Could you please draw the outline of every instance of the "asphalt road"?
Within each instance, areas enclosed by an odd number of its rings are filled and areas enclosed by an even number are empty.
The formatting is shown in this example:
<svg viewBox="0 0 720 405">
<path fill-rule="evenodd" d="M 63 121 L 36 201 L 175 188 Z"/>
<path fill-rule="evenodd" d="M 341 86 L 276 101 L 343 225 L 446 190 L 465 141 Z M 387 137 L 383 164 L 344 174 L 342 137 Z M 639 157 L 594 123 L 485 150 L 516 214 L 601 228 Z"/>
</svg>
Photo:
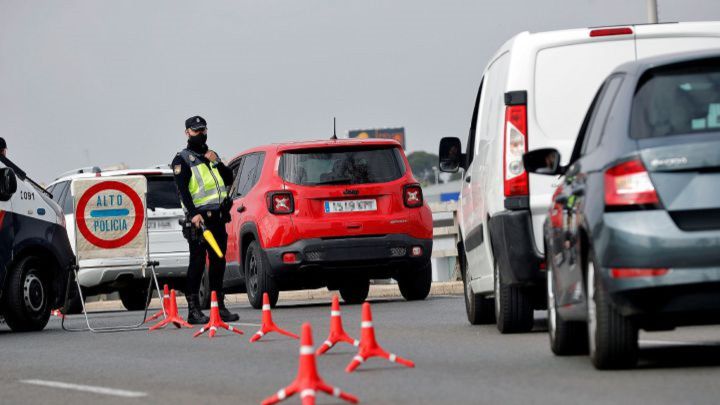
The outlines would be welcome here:
<svg viewBox="0 0 720 405">
<path fill-rule="evenodd" d="M 388 350 L 416 361 L 417 368 L 409 369 L 377 359 L 366 362 L 355 374 L 345 374 L 344 369 L 354 354 L 354 348 L 348 345 L 337 346 L 329 354 L 318 359 L 319 372 L 326 381 L 356 395 L 365 404 L 528 404 L 583 404 L 630 403 L 637 404 L 718 403 L 720 398 L 720 327 L 699 327 L 641 335 L 641 361 L 638 370 L 597 372 L 585 356 L 559 358 L 552 355 L 548 347 L 545 320 L 538 321 L 534 333 L 501 336 L 493 326 L 473 327 L 466 322 L 462 297 L 438 296 L 419 303 L 390 300 L 373 300 L 374 323 L 379 343 Z M 297 369 L 298 341 L 278 335 L 268 335 L 260 342 L 252 344 L 247 340 L 258 328 L 260 312 L 238 304 L 244 337 L 221 331 L 215 339 L 191 337 L 193 331 L 170 329 L 154 332 L 140 331 L 109 334 L 73 333 L 61 331 L 59 319 L 54 318 L 43 333 L 12 334 L 4 326 L 0 332 L 0 404 L 93 403 L 202 403 L 257 404 L 294 379 Z M 280 326 L 298 332 L 302 323 L 308 320 L 313 326 L 316 347 L 326 338 L 329 322 L 329 303 L 282 302 L 272 315 Z M 344 328 L 355 337 L 359 337 L 360 307 L 343 306 Z M 100 314 L 106 322 L 129 323 L 141 313 L 115 312 Z M 110 389 L 115 391 L 100 393 L 50 386 L 57 383 L 90 386 L 95 390 Z M 340 400 L 319 395 L 318 404 L 338 404 Z M 77 315 L 70 322 L 79 326 Z M 297 397 L 287 403 L 301 403 Z"/>
</svg>

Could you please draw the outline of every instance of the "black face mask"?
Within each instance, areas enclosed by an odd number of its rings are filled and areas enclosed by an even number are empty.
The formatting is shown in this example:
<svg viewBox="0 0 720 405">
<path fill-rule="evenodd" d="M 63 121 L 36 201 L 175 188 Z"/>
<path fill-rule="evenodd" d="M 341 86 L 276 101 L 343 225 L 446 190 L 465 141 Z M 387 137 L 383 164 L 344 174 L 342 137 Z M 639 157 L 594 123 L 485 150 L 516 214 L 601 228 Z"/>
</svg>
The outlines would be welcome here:
<svg viewBox="0 0 720 405">
<path fill-rule="evenodd" d="M 189 143 L 198 146 L 202 146 L 206 144 L 207 138 L 207 134 L 203 133 L 197 135 L 189 137 Z"/>
</svg>

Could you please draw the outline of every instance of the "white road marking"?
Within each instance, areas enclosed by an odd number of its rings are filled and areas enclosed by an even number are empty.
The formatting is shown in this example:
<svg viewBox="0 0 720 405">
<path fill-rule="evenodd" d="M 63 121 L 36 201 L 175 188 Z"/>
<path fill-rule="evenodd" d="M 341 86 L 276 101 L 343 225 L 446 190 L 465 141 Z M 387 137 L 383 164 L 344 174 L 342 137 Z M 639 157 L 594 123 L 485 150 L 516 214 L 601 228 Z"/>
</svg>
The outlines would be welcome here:
<svg viewBox="0 0 720 405">
<path fill-rule="evenodd" d="M 659 345 L 664 345 L 687 346 L 716 346 L 719 344 L 716 342 L 690 341 L 682 341 L 660 340 L 646 340 L 644 339 L 639 341 L 640 344 Z"/>
<path fill-rule="evenodd" d="M 231 321 L 230 325 L 239 326 L 253 326 L 258 327 L 262 326 L 261 324 L 251 323 L 232 322 Z"/>
<path fill-rule="evenodd" d="M 41 386 L 64 389 L 86 392 L 98 394 L 129 398 L 135 398 L 148 396 L 145 392 L 132 391 L 102 387 L 76 384 L 55 381 L 32 379 L 20 380 L 21 383 Z"/>
</svg>

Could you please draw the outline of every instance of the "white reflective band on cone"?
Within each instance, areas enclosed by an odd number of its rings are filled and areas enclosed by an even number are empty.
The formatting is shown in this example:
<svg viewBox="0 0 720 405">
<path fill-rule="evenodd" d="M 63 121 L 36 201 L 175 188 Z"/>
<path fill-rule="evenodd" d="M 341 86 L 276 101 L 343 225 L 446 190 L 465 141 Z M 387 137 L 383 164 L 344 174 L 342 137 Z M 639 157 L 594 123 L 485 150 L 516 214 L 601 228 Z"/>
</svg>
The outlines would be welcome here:
<svg viewBox="0 0 720 405">
<path fill-rule="evenodd" d="M 361 328 L 371 328 L 373 325 L 371 321 L 365 321 L 361 322 Z"/>
<path fill-rule="evenodd" d="M 168 299 L 171 297 L 168 295 L 163 295 L 163 298 Z"/>
<path fill-rule="evenodd" d="M 360 341 L 356 340 L 355 341 L 354 339 L 353 346 L 357 347 L 358 345 L 359 347 Z"/>
<path fill-rule="evenodd" d="M 333 311 L 335 310 L 331 311 L 331 316 L 336 317 L 341 315 L 341 311 Z"/>
<path fill-rule="evenodd" d="M 308 396 L 313 396 L 313 398 L 316 394 L 316 391 L 312 389 L 306 389 L 300 392 L 302 393 L 300 394 L 301 398 L 304 398 Z"/>
<path fill-rule="evenodd" d="M 339 388 L 335 387 L 334 389 L 333 387 L 333 396 L 337 397 L 339 398 L 341 394 L 341 390 Z"/>
<path fill-rule="evenodd" d="M 261 331 L 259 331 L 255 334 L 261 337 L 265 336 L 263 335 L 265 334 Z"/>
<path fill-rule="evenodd" d="M 300 355 L 309 355 L 314 354 L 314 350 L 312 346 L 304 345 L 300 347 Z"/>
<path fill-rule="evenodd" d="M 211 308 L 214 308 L 218 307 L 218 303 L 214 301 L 212 302 L 211 303 Z"/>
<path fill-rule="evenodd" d="M 271 307 L 268 303 L 268 305 L 263 305 L 262 308 L 263 311 L 266 311 L 271 309 Z"/>
<path fill-rule="evenodd" d="M 286 399 L 286 393 L 285 389 L 282 389 L 277 392 L 278 399 L 282 400 Z"/>
<path fill-rule="evenodd" d="M 364 362 L 364 358 L 359 355 L 357 355 L 352 359 L 357 361 L 361 363 L 363 363 Z"/>
<path fill-rule="evenodd" d="M 333 345 L 331 341 L 329 340 L 327 340 L 322 344 L 331 348 Z"/>
<path fill-rule="evenodd" d="M 217 328 L 215 326 L 211 326 L 209 330 L 213 331 L 217 331 Z"/>
<path fill-rule="evenodd" d="M 389 361 L 392 362 L 396 362 L 397 357 L 396 355 L 391 353 L 389 356 Z"/>
</svg>

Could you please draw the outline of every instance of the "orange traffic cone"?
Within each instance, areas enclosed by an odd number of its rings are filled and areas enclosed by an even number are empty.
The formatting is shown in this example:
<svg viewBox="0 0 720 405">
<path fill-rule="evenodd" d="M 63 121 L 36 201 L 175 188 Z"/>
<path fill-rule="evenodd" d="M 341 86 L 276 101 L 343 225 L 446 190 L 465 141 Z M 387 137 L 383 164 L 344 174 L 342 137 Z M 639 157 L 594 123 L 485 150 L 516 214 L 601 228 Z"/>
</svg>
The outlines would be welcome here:
<svg viewBox="0 0 720 405">
<path fill-rule="evenodd" d="M 262 321 L 261 329 L 252 336 L 249 342 L 255 342 L 261 339 L 265 335 L 270 332 L 275 332 L 297 339 L 300 337 L 295 334 L 280 328 L 274 323 L 272 319 L 271 308 L 269 297 L 267 293 L 263 293 Z"/>
<path fill-rule="evenodd" d="M 371 357 L 381 357 L 387 359 L 392 362 L 400 364 L 411 368 L 415 367 L 414 363 L 410 360 L 404 359 L 394 354 L 386 352 L 380 347 L 376 341 L 374 330 L 372 323 L 372 316 L 370 304 L 366 302 L 362 307 L 361 338 L 359 348 L 359 352 L 347 367 L 346 372 L 351 373 Z"/>
<path fill-rule="evenodd" d="M 331 310 L 331 320 L 329 337 L 327 339 L 318 349 L 316 355 L 322 355 L 339 342 L 345 342 L 357 347 L 361 343 L 357 340 L 352 338 L 345 332 L 343 327 L 339 302 L 339 299 L 337 295 L 333 295 Z"/>
<path fill-rule="evenodd" d="M 170 323 L 174 324 L 176 328 L 180 328 L 183 326 L 190 328 L 193 326 L 187 322 L 179 315 L 178 310 L 176 299 L 176 293 L 173 288 L 170 293 L 169 300 L 167 307 L 167 311 L 165 319 L 153 326 L 149 330 L 151 331 L 166 327 Z"/>
<path fill-rule="evenodd" d="M 309 323 L 302 324 L 299 367 L 296 379 L 288 386 L 262 402 L 262 405 L 273 405 L 295 394 L 299 393 L 303 405 L 314 405 L 316 393 L 319 390 L 328 394 L 352 403 L 358 403 L 358 399 L 354 396 L 344 392 L 339 389 L 326 384 L 319 375 L 317 370 L 315 354 L 312 344 L 312 331 Z"/>
<path fill-rule="evenodd" d="M 51 311 L 51 316 L 56 316 L 62 319 L 65 319 L 65 315 L 62 313 L 61 309 L 55 309 Z"/>
<path fill-rule="evenodd" d="M 147 323 L 163 316 L 167 317 L 167 313 L 164 311 L 167 311 L 169 307 L 169 303 L 170 297 L 169 292 L 169 288 L 167 284 L 165 284 L 163 289 L 163 293 L 162 306 L 160 310 L 145 320 L 144 323 Z"/>
<path fill-rule="evenodd" d="M 193 335 L 193 337 L 197 337 L 209 330 L 209 338 L 214 337 L 218 328 L 223 328 L 232 332 L 239 334 L 243 334 L 242 331 L 222 321 L 220 316 L 216 292 L 212 290 L 211 294 L 211 298 L 210 321 Z"/>
</svg>

